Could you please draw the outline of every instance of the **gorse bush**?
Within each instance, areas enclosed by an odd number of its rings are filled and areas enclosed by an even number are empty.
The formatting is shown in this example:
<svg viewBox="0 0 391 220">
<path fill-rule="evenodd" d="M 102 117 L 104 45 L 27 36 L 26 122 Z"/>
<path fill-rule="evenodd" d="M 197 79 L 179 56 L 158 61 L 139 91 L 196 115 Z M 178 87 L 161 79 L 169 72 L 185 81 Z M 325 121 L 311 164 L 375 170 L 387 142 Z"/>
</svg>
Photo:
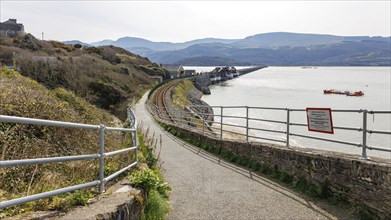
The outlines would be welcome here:
<svg viewBox="0 0 391 220">
<path fill-rule="evenodd" d="M 93 106 L 77 96 L 73 93 L 61 88 L 49 90 L 35 81 L 22 76 L 18 72 L 4 68 L 0 68 L 0 114 L 5 115 L 43 119 L 90 124 L 112 126 L 121 126 L 121 121 L 104 111 Z M 0 123 L 0 160 L 10 160 L 27 159 L 86 154 L 95 154 L 99 152 L 99 131 L 93 130 L 7 123 Z M 12 199 L 88 182 L 98 179 L 98 168 L 99 164 L 97 160 L 83 160 L 69 162 L 22 166 L 4 168 L 0 169 L 0 201 Z M 96 188 L 84 189 L 75 194 L 69 193 L 12 207 L 2 210 L 5 215 L 12 215 L 26 211 L 35 210 L 66 209 L 73 205 L 84 204 L 93 195 Z M 131 143 L 130 135 L 117 132 L 106 132 L 105 139 L 105 151 L 111 151 L 128 147 Z M 128 154 L 123 154 L 105 159 L 106 169 L 111 174 L 134 161 L 135 156 L 133 151 Z"/>
</svg>

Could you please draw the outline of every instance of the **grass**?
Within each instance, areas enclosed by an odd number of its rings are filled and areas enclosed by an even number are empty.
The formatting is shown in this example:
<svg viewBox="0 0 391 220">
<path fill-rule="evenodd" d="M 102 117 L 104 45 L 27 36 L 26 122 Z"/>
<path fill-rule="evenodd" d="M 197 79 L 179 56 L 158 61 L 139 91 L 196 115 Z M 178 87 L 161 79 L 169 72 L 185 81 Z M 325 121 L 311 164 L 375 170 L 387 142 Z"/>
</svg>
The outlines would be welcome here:
<svg viewBox="0 0 391 220">
<path fill-rule="evenodd" d="M 192 91 L 196 90 L 196 89 L 190 80 L 181 80 L 175 87 L 172 92 L 172 98 L 174 106 L 178 107 L 179 108 L 183 108 L 190 105 L 191 103 L 188 97 Z"/>
<path fill-rule="evenodd" d="M 121 126 L 122 122 L 105 111 L 93 106 L 73 93 L 61 88 L 49 90 L 35 81 L 23 76 L 15 71 L 4 68 L 0 68 L 0 114 L 7 115 L 91 124 L 103 124 L 116 127 Z M 0 160 L 10 160 L 27 159 L 88 154 L 97 154 L 99 148 L 98 131 L 92 130 L 64 128 L 47 126 L 29 125 L 10 123 L 0 123 Z M 99 164 L 97 160 L 84 160 L 59 163 L 21 166 L 0 169 L 0 201 L 9 200 L 65 187 L 93 181 L 98 179 L 98 168 Z M 67 193 L 46 199 L 39 200 L 3 209 L 1 213 L 5 216 L 12 216 L 22 213 L 33 211 L 60 210 L 66 210 L 75 205 L 84 205 L 95 193 L 96 188 L 91 188 L 71 193 Z M 117 132 L 107 132 L 105 139 L 105 151 L 111 151 L 125 148 L 131 144 L 130 136 Z M 105 159 L 105 168 L 106 174 L 110 174 L 131 163 L 135 157 L 133 153 L 119 155 Z"/>
<path fill-rule="evenodd" d="M 141 219 L 154 220 L 165 219 L 165 215 L 170 211 L 169 201 L 169 193 L 171 189 L 161 174 L 161 165 L 159 159 L 159 151 L 158 147 L 161 147 L 161 138 L 158 138 L 150 134 L 148 128 L 145 132 L 141 132 L 142 128 L 138 131 L 139 147 L 139 164 L 144 164 L 148 166 L 141 165 L 139 170 L 132 172 L 129 176 L 130 183 L 135 187 L 143 189 L 146 194 L 145 208 Z"/>
<path fill-rule="evenodd" d="M 144 214 L 141 219 L 144 220 L 157 220 L 164 219 L 166 214 L 169 212 L 170 208 L 169 204 L 167 203 L 167 199 L 161 195 L 158 191 L 154 190 L 150 190 L 148 194 L 148 198 L 146 206 L 144 212 Z"/>
</svg>

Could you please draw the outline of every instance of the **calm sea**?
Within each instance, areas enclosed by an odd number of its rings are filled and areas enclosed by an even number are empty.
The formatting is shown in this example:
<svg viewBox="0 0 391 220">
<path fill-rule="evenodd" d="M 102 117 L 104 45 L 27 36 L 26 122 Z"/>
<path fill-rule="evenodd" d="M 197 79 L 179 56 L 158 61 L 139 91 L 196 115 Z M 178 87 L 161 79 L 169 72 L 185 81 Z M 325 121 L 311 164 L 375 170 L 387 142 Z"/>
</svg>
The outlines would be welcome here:
<svg viewBox="0 0 391 220">
<path fill-rule="evenodd" d="M 308 107 L 357 110 L 362 109 L 391 111 L 391 67 L 319 67 L 313 68 L 291 67 L 268 67 L 210 87 L 212 94 L 203 96 L 204 101 L 213 106 L 250 106 L 288 108 L 297 108 L 304 109 Z M 360 154 L 361 148 L 352 146 L 320 141 L 297 137 L 290 137 L 293 145 L 304 147 L 326 149 L 336 151 Z M 324 138 L 341 140 L 361 144 L 362 136 L 361 132 L 336 130 L 334 134 L 323 134 L 307 131 L 307 127 L 300 127 L 292 126 L 291 132 L 307 135 L 313 135 Z M 359 128 L 363 126 L 361 113 L 332 113 L 334 126 L 351 127 Z M 375 130 L 391 130 L 391 115 L 368 115 L 368 128 Z M 370 134 L 368 138 L 368 145 L 391 149 L 391 135 Z M 286 121 L 286 112 L 268 111 L 250 111 L 250 117 Z M 365 95 L 361 97 L 353 97 L 342 95 L 323 95 L 323 89 L 331 89 L 355 91 L 363 91 Z M 267 129 L 285 130 L 287 125 L 265 122 L 252 122 L 251 126 L 260 126 Z M 298 123 L 306 123 L 306 112 L 292 112 L 291 117 L 291 122 Z M 260 132 L 252 131 L 253 134 L 285 140 L 285 135 L 266 132 Z M 379 156 L 391 159 L 391 153 L 368 150 L 368 156 Z M 225 113 L 241 116 L 245 116 L 245 110 L 224 110 Z M 242 124 L 245 123 L 237 119 L 225 119 L 227 123 Z M 185 69 L 195 69 L 199 71 L 207 71 L 214 68 L 196 67 L 189 67 Z"/>
</svg>

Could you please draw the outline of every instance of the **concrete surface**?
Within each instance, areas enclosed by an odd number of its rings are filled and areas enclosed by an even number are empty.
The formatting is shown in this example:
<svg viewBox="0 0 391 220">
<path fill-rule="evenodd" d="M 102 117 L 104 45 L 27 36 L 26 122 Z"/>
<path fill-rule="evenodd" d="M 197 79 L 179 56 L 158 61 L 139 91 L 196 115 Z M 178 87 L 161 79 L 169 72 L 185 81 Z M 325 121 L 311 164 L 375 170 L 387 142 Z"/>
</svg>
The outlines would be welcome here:
<svg viewBox="0 0 391 220">
<path fill-rule="evenodd" d="M 354 219 L 349 213 L 343 210 L 309 198 L 261 176 L 242 168 L 228 163 L 195 147 L 177 139 L 163 130 L 154 120 L 144 105 L 147 98 L 146 93 L 135 107 L 136 115 L 144 130 L 149 129 L 150 133 L 155 133 L 155 137 L 162 137 L 162 147 L 160 157 L 163 163 L 164 175 L 172 188 L 172 192 L 170 198 L 172 210 L 168 215 L 168 219 L 342 219 Z"/>
</svg>

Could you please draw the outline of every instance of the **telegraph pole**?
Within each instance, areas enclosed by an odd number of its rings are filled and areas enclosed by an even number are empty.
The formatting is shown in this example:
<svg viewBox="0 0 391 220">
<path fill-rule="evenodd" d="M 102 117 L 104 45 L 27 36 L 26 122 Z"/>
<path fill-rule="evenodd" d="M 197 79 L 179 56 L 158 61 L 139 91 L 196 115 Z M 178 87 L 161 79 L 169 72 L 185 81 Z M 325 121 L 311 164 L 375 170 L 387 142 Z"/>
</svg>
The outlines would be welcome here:
<svg viewBox="0 0 391 220">
<path fill-rule="evenodd" d="M 44 40 L 44 32 L 42 32 L 42 40 Z"/>
</svg>

